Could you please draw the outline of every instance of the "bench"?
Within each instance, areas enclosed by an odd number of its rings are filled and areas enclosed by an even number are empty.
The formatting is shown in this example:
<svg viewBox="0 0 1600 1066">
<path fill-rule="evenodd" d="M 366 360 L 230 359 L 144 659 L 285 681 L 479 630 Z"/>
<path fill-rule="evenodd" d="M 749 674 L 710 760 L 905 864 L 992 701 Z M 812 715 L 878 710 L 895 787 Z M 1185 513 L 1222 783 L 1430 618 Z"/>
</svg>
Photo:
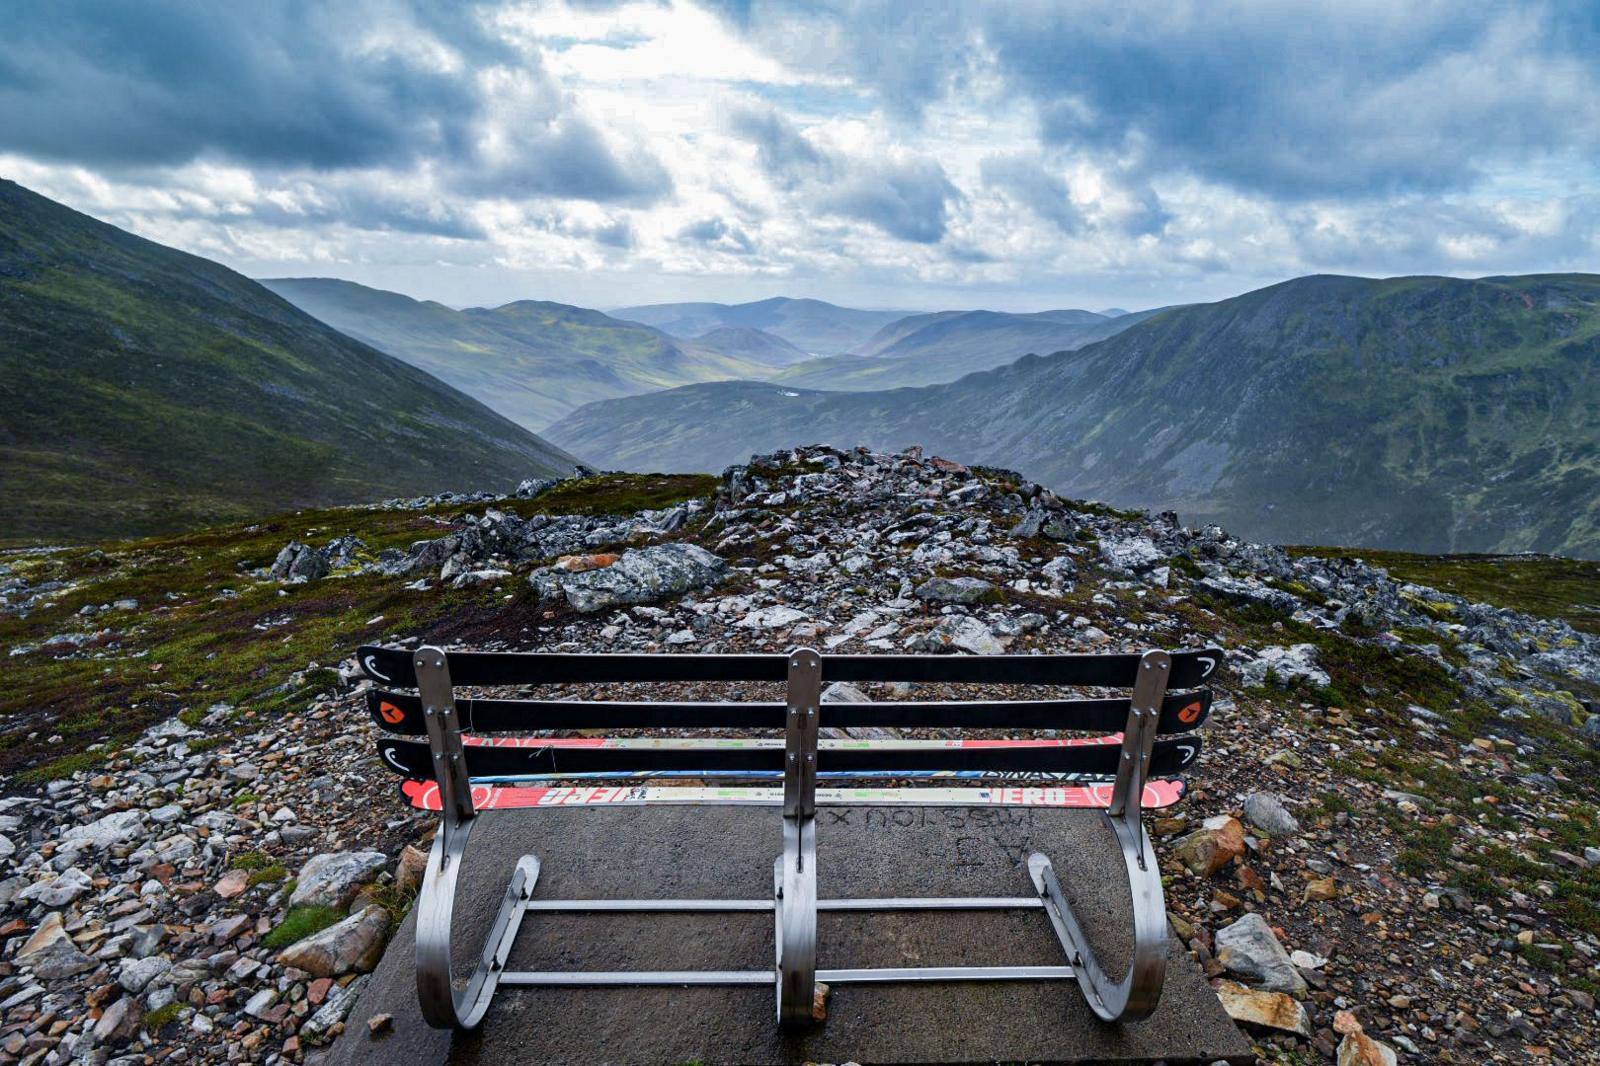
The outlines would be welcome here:
<svg viewBox="0 0 1600 1066">
<path fill-rule="evenodd" d="M 949 656 L 820 654 L 806 647 L 784 654 L 650 655 L 481 652 L 367 646 L 357 652 L 364 670 L 378 685 L 367 692 L 368 711 L 385 734 L 377 743 L 382 764 L 403 777 L 402 793 L 413 807 L 441 815 L 416 907 L 417 987 L 422 1016 L 434 1028 L 477 1027 L 499 986 L 775 985 L 778 1023 L 798 1027 L 812 1022 L 815 983 L 950 981 L 1075 980 L 1097 1017 L 1111 1022 L 1140 1020 L 1156 1009 L 1167 959 L 1166 915 L 1159 867 L 1139 815 L 1182 799 L 1181 775 L 1196 759 L 1212 693 L 1200 687 L 1224 660 L 1218 649 L 1137 654 Z M 495 810 L 652 803 L 737 804 L 779 807 L 782 830 L 771 899 L 534 899 L 540 861 L 531 854 L 519 859 L 474 972 L 459 987 L 451 967 L 451 923 L 458 874 L 477 814 Z M 1028 806 L 1100 809 L 1120 844 L 1132 901 L 1134 948 L 1126 974 L 1114 981 L 1098 962 L 1047 857 L 1034 852 L 1026 862 L 1034 893 L 1024 896 L 817 899 L 815 818 L 818 806 Z M 648 971 L 509 971 L 505 967 L 520 924 L 527 912 L 770 912 L 775 918 L 776 961 L 772 969 Z M 818 969 L 817 912 L 913 910 L 1042 909 L 1061 944 L 1066 965 Z M 783 683 L 784 702 L 680 702 L 456 697 L 455 688 L 632 683 Z M 1132 690 L 1128 695 L 1024 700 L 821 702 L 823 684 L 834 681 L 1047 686 Z M 1060 730 L 1101 735 L 1056 739 L 818 739 L 822 727 L 908 727 L 1019 731 Z M 505 734 L 600 729 L 770 731 L 766 738 L 509 736 Z"/>
</svg>

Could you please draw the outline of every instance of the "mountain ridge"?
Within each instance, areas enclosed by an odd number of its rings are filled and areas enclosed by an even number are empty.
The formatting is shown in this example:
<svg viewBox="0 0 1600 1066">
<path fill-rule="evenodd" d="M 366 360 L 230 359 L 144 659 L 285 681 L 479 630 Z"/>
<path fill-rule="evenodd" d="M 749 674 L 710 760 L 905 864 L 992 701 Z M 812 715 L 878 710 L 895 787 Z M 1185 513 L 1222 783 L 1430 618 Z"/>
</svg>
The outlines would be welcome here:
<svg viewBox="0 0 1600 1066">
<path fill-rule="evenodd" d="M 339 279 L 271 278 L 261 283 L 335 328 L 422 369 L 468 393 L 525 428 L 536 429 L 587 402 L 703 381 L 769 377 L 777 367 L 750 357 L 737 344 L 703 345 L 675 338 L 651 326 L 619 320 L 597 310 L 545 300 L 520 300 L 492 307 L 471 307 L 459 310 Z M 751 342 L 757 351 L 776 351 L 776 344 Z"/>
<path fill-rule="evenodd" d="M 551 428 L 552 438 L 605 464 L 629 466 L 647 438 L 651 456 L 668 469 L 716 469 L 745 455 L 810 441 L 891 448 L 919 443 L 1017 469 L 1061 492 L 1125 505 L 1173 508 L 1196 521 L 1218 521 L 1260 539 L 1287 542 L 1334 542 L 1427 551 L 1546 551 L 1595 557 L 1600 548 L 1600 276 L 1367 279 L 1315 274 L 1212 303 L 1167 309 L 1076 352 L 1030 357 L 947 384 L 865 393 L 817 392 L 787 384 L 743 385 L 714 392 L 680 390 L 626 406 L 583 408 Z"/>
<path fill-rule="evenodd" d="M 1070 309 L 1022 314 L 982 310 L 941 312 L 899 320 L 881 329 L 860 353 L 801 363 L 778 373 L 771 380 L 789 385 L 833 390 L 864 391 L 946 383 L 973 373 L 1009 364 L 1026 355 L 1074 350 L 1127 329 L 1156 311 L 1110 318 L 1090 312 Z"/>
<path fill-rule="evenodd" d="M 259 285 L 219 264 L 140 238 L 0 178 L 0 443 L 0 526 L 8 540 L 141 534 L 166 531 L 288 507 L 360 502 L 433 491 L 464 483 L 509 488 L 522 478 L 570 472 L 578 461 L 440 381 L 326 326 Z"/>
<path fill-rule="evenodd" d="M 914 312 L 852 309 L 811 298 L 776 297 L 734 305 L 709 302 L 670 303 L 619 308 L 609 313 L 615 317 L 655 327 L 677 337 L 694 337 L 720 327 L 753 327 L 778 336 L 813 356 L 825 356 L 850 353 L 879 329 Z"/>
</svg>

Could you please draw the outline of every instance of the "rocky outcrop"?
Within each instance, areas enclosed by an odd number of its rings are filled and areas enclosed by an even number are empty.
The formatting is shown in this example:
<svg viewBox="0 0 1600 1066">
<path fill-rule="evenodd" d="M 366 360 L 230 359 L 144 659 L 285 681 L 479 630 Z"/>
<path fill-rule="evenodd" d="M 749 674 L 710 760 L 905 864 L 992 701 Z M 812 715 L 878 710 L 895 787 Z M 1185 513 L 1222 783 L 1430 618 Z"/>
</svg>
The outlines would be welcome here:
<svg viewBox="0 0 1600 1066">
<path fill-rule="evenodd" d="M 628 550 L 609 565 L 575 571 L 553 567 L 537 571 L 530 577 L 530 584 L 542 603 L 565 603 L 580 613 L 592 613 L 609 607 L 651 603 L 695 589 L 710 588 L 726 575 L 726 564 L 721 558 L 695 544 L 673 543 Z"/>
<path fill-rule="evenodd" d="M 297 942 L 279 953 L 277 959 L 281 963 L 320 978 L 336 977 L 353 972 L 367 972 L 374 968 L 382 954 L 392 923 L 388 911 L 378 905 L 370 905 L 336 924 Z"/>
</svg>

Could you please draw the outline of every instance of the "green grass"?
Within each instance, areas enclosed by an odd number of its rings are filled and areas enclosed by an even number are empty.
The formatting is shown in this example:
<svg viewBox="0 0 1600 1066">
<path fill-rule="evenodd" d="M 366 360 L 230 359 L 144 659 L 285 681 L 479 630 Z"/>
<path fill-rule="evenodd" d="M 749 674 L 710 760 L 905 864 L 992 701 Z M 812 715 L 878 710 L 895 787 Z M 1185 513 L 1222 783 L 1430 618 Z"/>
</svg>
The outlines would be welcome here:
<svg viewBox="0 0 1600 1066">
<path fill-rule="evenodd" d="M 274 860 L 264 852 L 258 851 L 247 851 L 234 856 L 228 865 L 230 869 L 253 871 L 261 870 L 274 865 Z"/>
<path fill-rule="evenodd" d="M 282 864 L 275 864 L 253 870 L 246 881 L 249 888 L 264 884 L 273 884 L 285 881 L 289 876 L 288 870 Z"/>
<path fill-rule="evenodd" d="M 503 509 L 515 511 L 524 516 L 536 513 L 595 515 L 627 514 L 647 509 L 661 509 L 696 498 L 710 497 L 721 482 L 718 477 L 700 474 L 603 474 L 585 478 L 568 480 L 531 501 L 507 501 Z"/>
<path fill-rule="evenodd" d="M 1387 570 L 1396 579 L 1426 585 L 1479 602 L 1512 609 L 1539 617 L 1563 620 L 1581 631 L 1600 635 L 1600 562 L 1548 556 L 1467 555 L 1430 555 L 1391 551 L 1300 546 L 1288 549 L 1292 555 L 1313 555 L 1325 558 L 1358 558 Z"/>
<path fill-rule="evenodd" d="M 347 916 L 342 910 L 330 907 L 301 905 L 290 909 L 282 921 L 262 938 L 262 945 L 270 950 L 277 951 L 336 924 Z"/>
<path fill-rule="evenodd" d="M 183 1004 L 175 1001 L 145 1013 L 141 1019 L 141 1027 L 150 1034 L 157 1034 L 167 1025 L 177 1019 L 183 1009 Z"/>
<path fill-rule="evenodd" d="M 298 586 L 258 581 L 242 571 L 266 566 L 292 538 L 319 545 L 351 533 L 367 544 L 366 556 L 444 535 L 463 510 L 459 505 L 428 513 L 350 508 L 304 511 L 186 533 L 40 554 L 0 553 L 0 561 L 31 584 L 61 580 L 75 587 L 25 616 L 0 615 L 0 648 L 37 644 L 54 634 L 109 628 L 104 658 L 38 651 L 7 657 L 8 684 L 0 692 L 0 772 L 18 773 L 23 784 L 39 784 L 105 765 L 150 725 L 176 715 L 195 727 L 218 702 L 234 706 L 223 730 L 304 705 L 338 686 L 334 667 L 362 643 L 424 632 L 450 619 L 486 617 L 507 607 L 491 588 L 406 590 L 400 580 L 375 574 L 336 577 Z M 522 508 L 557 513 L 626 513 L 710 495 L 717 480 L 701 476 L 608 475 L 566 485 Z M 136 612 L 108 612 L 86 622 L 77 610 L 127 598 L 140 602 Z M 26 740 L 30 732 L 60 734 L 64 741 L 48 747 Z M 190 751 L 203 751 L 221 741 L 213 737 L 189 740 Z M 236 806 L 252 801 L 245 793 L 232 799 Z"/>
</svg>

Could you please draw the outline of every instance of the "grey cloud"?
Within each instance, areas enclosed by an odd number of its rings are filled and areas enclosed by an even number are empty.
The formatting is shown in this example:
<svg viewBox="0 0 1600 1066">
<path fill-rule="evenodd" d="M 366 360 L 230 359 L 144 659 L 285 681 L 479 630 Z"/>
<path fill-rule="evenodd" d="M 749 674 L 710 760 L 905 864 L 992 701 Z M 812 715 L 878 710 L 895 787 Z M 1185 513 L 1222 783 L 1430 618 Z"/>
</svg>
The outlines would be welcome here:
<svg viewBox="0 0 1600 1066">
<path fill-rule="evenodd" d="M 589 234 L 597 243 L 619 249 L 627 249 L 635 245 L 635 232 L 627 219 L 615 219 L 603 225 L 593 228 Z"/>
<path fill-rule="evenodd" d="M 917 159 L 861 169 L 820 197 L 819 206 L 826 211 L 867 222 L 895 237 L 918 243 L 935 243 L 942 239 L 946 227 L 948 202 L 960 198 L 960 193 L 948 179 L 942 167 L 932 159 Z"/>
<path fill-rule="evenodd" d="M 1297 9 L 1233 2 L 1176 10 L 1167 5 L 1130 1 L 1090 18 L 1080 9 L 1017 4 L 989 8 L 983 31 L 1010 86 L 1037 104 L 1043 140 L 1140 157 L 1154 171 L 1187 170 L 1206 179 L 1283 198 L 1389 195 L 1407 190 L 1437 190 L 1469 184 L 1487 160 L 1579 146 L 1600 147 L 1600 120 L 1595 109 L 1594 25 L 1556 27 L 1544 14 L 1572 5 L 1531 5 L 1519 10 L 1481 0 L 1427 7 Z"/>
<path fill-rule="evenodd" d="M 209 154 L 253 164 L 330 169 L 403 163 L 423 155 L 459 151 L 480 104 L 469 72 L 449 73 L 395 54 L 352 48 L 374 21 L 393 16 L 394 9 L 362 5 L 193 4 L 172 0 L 137 3 L 91 2 L 31 5 L 24 16 L 14 10 L 0 39 L 0 146 L 38 157 L 100 166 L 178 164 Z M 414 13 L 418 21 L 479 61 L 496 56 L 495 45 L 478 33 L 474 19 L 422 4 Z"/>
<path fill-rule="evenodd" d="M 454 205 L 438 200 L 421 201 L 356 189 L 319 196 L 305 206 L 292 209 L 266 198 L 248 205 L 249 218 L 264 224 L 289 228 L 308 226 L 342 225 L 364 230 L 406 233 L 463 240 L 483 240 L 488 234 L 471 216 Z"/>
<path fill-rule="evenodd" d="M 541 196 L 643 205 L 658 201 L 673 192 L 672 178 L 658 160 L 641 150 L 618 157 L 595 128 L 579 116 L 568 115 L 547 123 L 533 122 L 513 127 L 510 146 L 493 162 L 472 162 L 458 169 L 451 180 L 454 188 L 472 195 L 514 200 Z"/>
<path fill-rule="evenodd" d="M 1035 159 L 1022 155 L 989 156 L 981 162 L 980 171 L 984 184 L 1002 191 L 1027 207 L 1042 218 L 1052 222 L 1064 233 L 1075 234 L 1083 230 L 1084 220 L 1082 213 L 1072 202 L 1069 185 L 1062 176 L 1047 169 Z"/>
<path fill-rule="evenodd" d="M 679 237 L 735 254 L 748 254 L 754 250 L 754 242 L 742 228 L 736 225 L 731 225 L 722 219 L 713 217 L 690 224 L 679 231 Z"/>
<path fill-rule="evenodd" d="M 1042 141 L 1157 174 L 1180 173 L 1283 200 L 1366 198 L 1471 187 L 1487 171 L 1565 152 L 1593 161 L 1600 151 L 1600 7 L 1591 0 L 1460 0 L 1456 3 L 1388 4 L 1260 3 L 1242 0 L 1176 5 L 1167 0 L 910 3 L 906 0 L 858 0 L 820 8 L 797 0 L 722 4 L 729 23 L 765 49 L 802 69 L 848 76 L 872 91 L 892 114 L 917 123 L 927 105 L 984 85 L 972 72 L 991 74 L 1013 102 L 1033 109 Z"/>
<path fill-rule="evenodd" d="M 436 165 L 456 191 L 511 200 L 540 196 L 649 204 L 672 191 L 672 181 L 660 162 L 641 150 L 617 152 L 553 85 L 534 57 L 519 55 L 484 29 L 478 6 L 413 0 L 359 0 L 338 4 L 89 1 L 39 5 L 9 21 L 0 37 L 0 149 L 131 174 L 199 159 L 217 159 L 281 171 L 405 170 L 424 162 Z M 489 162 L 478 156 L 491 106 L 477 78 L 489 66 L 514 70 L 533 82 L 533 112 L 511 127 L 514 141 Z M 421 232 L 454 226 L 435 212 L 393 212 L 389 224 L 375 216 L 356 225 L 388 224 Z M 452 50 L 462 62 L 442 65 L 427 53 L 435 46 Z"/>
<path fill-rule="evenodd" d="M 776 110 L 739 109 L 730 116 L 729 125 L 733 133 L 756 144 L 760 164 L 765 172 L 786 187 L 791 187 L 805 177 L 822 175 L 831 170 L 831 159 L 814 145 L 790 122 Z"/>
</svg>

